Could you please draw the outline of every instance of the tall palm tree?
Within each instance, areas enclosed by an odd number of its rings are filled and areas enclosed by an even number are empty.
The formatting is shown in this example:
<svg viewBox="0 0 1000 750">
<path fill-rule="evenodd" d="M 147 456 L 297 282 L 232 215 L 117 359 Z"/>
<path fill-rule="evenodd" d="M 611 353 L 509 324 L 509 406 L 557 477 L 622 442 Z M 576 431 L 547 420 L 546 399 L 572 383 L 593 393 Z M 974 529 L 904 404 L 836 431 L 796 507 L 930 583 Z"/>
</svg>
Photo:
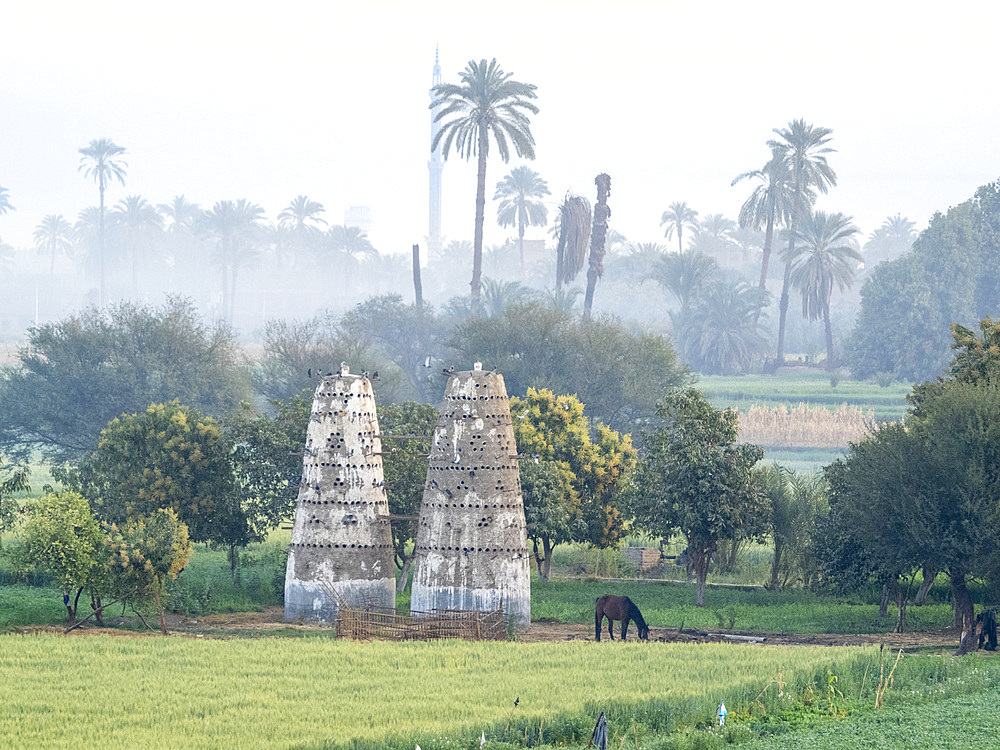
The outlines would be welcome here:
<svg viewBox="0 0 1000 750">
<path fill-rule="evenodd" d="M 366 233 L 357 226 L 339 225 L 331 225 L 323 236 L 323 240 L 320 247 L 322 251 L 330 253 L 341 265 L 342 295 L 346 296 L 352 286 L 353 272 L 358 267 L 360 258 L 371 258 L 379 254 L 368 238 Z"/>
<path fill-rule="evenodd" d="M 583 314 L 585 320 L 590 319 L 593 299 L 597 279 L 603 275 L 603 261 L 608 230 L 608 222 L 611 212 L 607 202 L 610 192 L 611 177 L 603 172 L 594 179 L 597 186 L 597 201 L 594 207 L 588 272 Z"/>
<path fill-rule="evenodd" d="M 540 177 L 538 173 L 524 165 L 514 169 L 497 184 L 494 200 L 501 200 L 498 209 L 498 223 L 501 227 L 518 226 L 520 266 L 523 276 L 524 270 L 523 238 L 526 226 L 544 226 L 547 222 L 547 208 L 541 201 L 533 200 L 550 194 L 546 181 Z"/>
<path fill-rule="evenodd" d="M 830 301 L 834 285 L 840 290 L 848 288 L 853 281 L 857 263 L 863 259 L 856 247 L 855 235 L 860 231 L 852 222 L 852 217 L 837 213 L 828 215 L 819 210 L 804 217 L 796 228 L 796 239 L 799 245 L 784 255 L 785 264 L 790 270 L 791 284 L 800 291 L 802 298 L 802 314 L 810 320 L 824 319 L 827 349 L 827 369 L 835 368 L 832 329 L 830 319 Z"/>
<path fill-rule="evenodd" d="M 328 226 L 328 222 L 319 215 L 325 212 L 325 208 L 320 202 L 311 200 L 306 195 L 299 195 L 291 201 L 289 205 L 278 214 L 278 223 L 280 228 L 288 230 L 291 236 L 293 246 L 300 251 L 315 244 L 322 231 L 322 226 Z M 281 256 L 279 251 L 276 263 L 281 266 Z M 280 248 L 283 243 L 277 243 L 275 247 Z"/>
<path fill-rule="evenodd" d="M 198 246 L 196 231 L 203 212 L 199 205 L 189 201 L 182 195 L 174 197 L 170 203 L 158 204 L 157 208 L 163 220 L 169 255 L 173 258 L 175 268 L 182 266 L 196 274 L 201 274 L 204 270 L 201 254 L 197 252 Z"/>
<path fill-rule="evenodd" d="M 675 202 L 662 214 L 660 225 L 666 226 L 664 238 L 671 239 L 676 230 L 678 242 L 678 252 L 683 253 L 683 233 L 684 227 L 696 228 L 698 212 L 688 207 L 686 202 Z"/>
<path fill-rule="evenodd" d="M 117 145 L 108 138 L 92 139 L 89 145 L 78 150 L 81 155 L 78 171 L 83 171 L 86 177 L 93 177 L 99 188 L 99 225 L 98 229 L 100 289 L 99 294 L 99 306 L 103 307 L 105 299 L 105 205 L 104 198 L 108 180 L 116 179 L 124 186 L 127 163 L 120 158 L 126 152 L 125 148 Z"/>
<path fill-rule="evenodd" d="M 810 210 L 809 190 L 817 190 L 825 194 L 831 186 L 836 186 L 836 175 L 827 162 L 826 154 L 836 151 L 825 145 L 830 141 L 832 129 L 813 126 L 799 119 L 791 121 L 786 129 L 773 129 L 781 140 L 769 140 L 767 144 L 775 154 L 780 153 L 791 175 L 793 195 L 789 226 L 787 256 L 795 257 L 796 228 L 800 219 Z M 790 268 L 786 262 L 781 295 L 779 302 L 779 326 L 776 361 L 779 366 L 783 363 L 786 316 L 789 298 Z"/>
<path fill-rule="evenodd" d="M 141 260 L 154 246 L 163 226 L 163 219 L 155 207 L 139 195 L 131 195 L 120 201 L 112 210 L 115 226 L 126 253 L 131 259 L 132 290 L 135 295 L 138 291 L 138 267 Z"/>
<path fill-rule="evenodd" d="M 793 192 L 790 172 L 782 150 L 772 147 L 772 157 L 761 169 L 749 171 L 737 176 L 733 181 L 733 185 L 745 179 L 756 179 L 758 183 L 742 207 L 739 216 L 739 227 L 759 230 L 763 227 L 765 234 L 759 288 L 765 290 L 769 260 L 772 252 L 775 227 L 787 224 L 791 213 L 793 202 Z"/>
<path fill-rule="evenodd" d="M 0 216 L 8 212 L 8 211 L 15 210 L 13 205 L 10 203 L 8 195 L 8 189 L 0 186 Z"/>
<path fill-rule="evenodd" d="M 50 258 L 50 277 L 54 276 L 54 262 L 57 255 L 70 253 L 73 242 L 73 226 L 61 215 L 47 215 L 35 229 L 33 235 L 36 247 L 40 251 L 48 254 Z"/>
<path fill-rule="evenodd" d="M 708 286 L 718 271 L 718 264 L 711 258 L 701 253 L 689 251 L 682 253 L 668 253 L 659 258 L 650 277 L 673 295 L 683 309 L 690 309 L 695 301 Z"/>
<path fill-rule="evenodd" d="M 201 220 L 201 230 L 216 241 L 215 261 L 220 267 L 222 274 L 223 302 L 223 317 L 231 322 L 233 318 L 236 283 L 239 269 L 254 262 L 257 257 L 257 247 L 263 228 L 261 223 L 265 212 L 260 206 L 243 199 L 236 201 L 220 201 L 215 203 L 212 209 L 204 214 Z"/>
<path fill-rule="evenodd" d="M 443 122 L 431 145 L 432 152 L 443 142 L 442 153 L 447 158 L 453 144 L 463 159 L 478 155 L 476 211 L 474 242 L 473 275 L 470 284 L 473 316 L 479 313 L 487 157 L 492 136 L 500 156 L 505 163 L 510 160 L 509 139 L 519 157 L 534 159 L 534 142 L 527 113 L 537 114 L 539 108 L 529 101 L 536 98 L 534 85 L 515 81 L 498 66 L 495 58 L 489 63 L 484 59 L 477 63 L 471 60 L 461 75 L 462 84 L 440 84 L 434 87 L 431 109 L 441 108 L 434 120 Z"/>
</svg>

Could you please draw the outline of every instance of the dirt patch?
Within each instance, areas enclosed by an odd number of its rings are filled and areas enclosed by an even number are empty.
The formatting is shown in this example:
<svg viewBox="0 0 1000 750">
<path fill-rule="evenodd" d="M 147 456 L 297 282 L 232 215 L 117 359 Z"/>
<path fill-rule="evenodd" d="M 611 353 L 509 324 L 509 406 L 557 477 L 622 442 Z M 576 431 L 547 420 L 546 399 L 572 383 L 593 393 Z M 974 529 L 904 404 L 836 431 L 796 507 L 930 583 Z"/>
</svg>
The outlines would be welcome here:
<svg viewBox="0 0 1000 750">
<path fill-rule="evenodd" d="M 745 632 L 682 630 L 651 627 L 649 637 L 650 642 L 672 642 L 695 643 L 726 642 L 759 645 L 859 646 L 884 644 L 886 648 L 909 651 L 932 648 L 955 649 L 958 643 L 958 631 L 953 629 L 912 633 L 844 634 L 749 633 Z M 260 612 L 225 613 L 195 618 L 167 615 L 167 624 L 171 634 L 187 637 L 231 638 L 322 635 L 330 632 L 329 626 L 284 622 L 283 607 L 272 607 Z M 552 617 L 533 621 L 529 629 L 520 633 L 518 641 L 528 643 L 579 641 L 594 641 L 593 625 L 566 624 Z M 87 625 L 74 631 L 72 635 L 104 634 L 127 637 L 142 637 L 160 634 L 158 629 L 137 631 L 109 627 L 101 628 Z M 21 630 L 26 633 L 62 633 L 63 627 L 40 626 Z M 629 640 L 636 639 L 635 631 L 630 629 Z M 606 629 L 602 634 L 602 640 L 607 641 Z"/>
</svg>

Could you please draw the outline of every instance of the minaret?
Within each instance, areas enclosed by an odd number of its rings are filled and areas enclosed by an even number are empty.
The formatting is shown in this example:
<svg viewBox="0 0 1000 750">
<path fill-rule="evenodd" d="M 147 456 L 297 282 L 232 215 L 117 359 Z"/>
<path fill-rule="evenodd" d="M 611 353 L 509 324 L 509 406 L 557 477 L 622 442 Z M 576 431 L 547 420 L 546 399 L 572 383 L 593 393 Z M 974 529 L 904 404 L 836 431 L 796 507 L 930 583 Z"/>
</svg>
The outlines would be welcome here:
<svg viewBox="0 0 1000 750">
<path fill-rule="evenodd" d="M 376 607 L 393 608 L 396 599 L 392 541 L 387 500 L 384 485 L 379 431 L 372 385 L 367 377 L 351 375 L 345 365 L 336 375 L 330 373 L 318 384 L 307 431 L 301 482 L 286 571 L 285 592 L 285 619 L 332 622 L 341 602 L 360 608 Z"/>
<path fill-rule="evenodd" d="M 504 378 L 495 372 L 484 372 L 478 362 L 474 370 L 452 373 L 448 382 L 435 429 L 415 546 L 415 563 L 410 609 L 415 612 L 439 609 L 492 611 L 500 607 L 521 629 L 530 626 L 530 573 L 525 520 L 517 454 Z"/>
<path fill-rule="evenodd" d="M 442 203 L 442 177 L 443 163 L 440 144 L 432 153 L 431 158 L 428 162 L 429 176 L 429 231 L 427 240 L 428 260 L 439 257 L 442 249 L 441 223 Z M 432 76 L 432 87 L 429 92 L 432 104 L 436 98 L 433 87 L 442 83 L 441 70 L 436 49 L 435 60 Z M 439 131 L 441 124 L 435 120 L 442 107 L 431 108 L 431 144 Z"/>
</svg>

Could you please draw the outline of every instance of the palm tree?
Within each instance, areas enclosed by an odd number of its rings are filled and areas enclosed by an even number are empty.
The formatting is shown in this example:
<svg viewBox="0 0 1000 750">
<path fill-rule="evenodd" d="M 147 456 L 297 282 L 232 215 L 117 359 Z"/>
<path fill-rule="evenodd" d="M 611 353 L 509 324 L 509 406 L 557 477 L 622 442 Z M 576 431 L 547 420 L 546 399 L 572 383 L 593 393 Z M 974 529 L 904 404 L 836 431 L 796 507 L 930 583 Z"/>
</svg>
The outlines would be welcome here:
<svg viewBox="0 0 1000 750">
<path fill-rule="evenodd" d="M 832 129 L 812 126 L 800 119 L 791 121 L 786 129 L 773 129 L 781 140 L 769 140 L 767 144 L 775 155 L 780 153 L 791 175 L 793 191 L 792 207 L 789 223 L 789 241 L 786 256 L 795 257 L 796 226 L 810 208 L 810 190 L 817 190 L 825 194 L 830 186 L 836 186 L 836 174 L 828 164 L 825 154 L 836 151 L 826 146 L 832 134 Z M 776 361 L 779 366 L 783 363 L 785 327 L 789 295 L 790 268 L 786 262 L 781 296 L 779 302 L 779 326 Z"/>
<path fill-rule="evenodd" d="M 330 252 L 343 263 L 343 270 L 341 277 L 343 283 L 342 295 L 346 296 L 351 286 L 353 271 L 358 265 L 360 258 L 375 256 L 379 253 L 369 240 L 365 232 L 356 226 L 338 225 L 332 225 L 323 236 L 322 249 Z"/>
<path fill-rule="evenodd" d="M 523 238 L 526 226 L 544 226 L 547 222 L 547 207 L 540 201 L 532 199 L 550 195 L 546 181 L 540 177 L 538 173 L 524 165 L 514 169 L 497 185 L 494 200 L 501 200 L 498 210 L 498 223 L 501 227 L 518 226 L 520 265 L 522 276 L 524 272 Z"/>
<path fill-rule="evenodd" d="M 830 300 L 834 286 L 841 290 L 848 288 L 853 281 L 857 263 L 862 260 L 854 239 L 859 230 L 852 223 L 852 218 L 839 213 L 829 215 L 820 210 L 803 217 L 800 225 L 796 227 L 796 239 L 800 245 L 785 253 L 783 258 L 790 271 L 791 284 L 800 291 L 802 298 L 802 314 L 810 320 L 824 319 L 827 349 L 827 369 L 832 370 L 835 366 L 832 330 L 830 319 Z"/>
<path fill-rule="evenodd" d="M 586 258 L 586 253 L 591 231 L 591 212 L 589 202 L 581 196 L 568 194 L 561 205 L 557 219 L 559 227 L 556 273 L 556 287 L 560 288 L 563 283 L 570 284 L 582 268 Z"/>
<path fill-rule="evenodd" d="M 93 177 L 99 188 L 99 224 L 98 228 L 100 289 L 99 294 L 99 306 L 103 307 L 105 299 L 105 208 L 104 197 L 109 179 L 116 179 L 124 186 L 127 163 L 119 158 L 127 151 L 107 138 L 92 139 L 88 146 L 78 150 L 81 155 L 78 171 L 84 171 L 85 177 Z"/>
<path fill-rule="evenodd" d="M 237 201 L 220 201 L 215 203 L 211 211 L 206 212 L 201 219 L 201 228 L 204 233 L 216 240 L 216 253 L 214 259 L 221 269 L 223 294 L 223 317 L 231 322 L 233 317 L 236 281 L 240 267 L 248 265 L 257 258 L 257 244 L 262 230 L 263 208 L 242 198 Z"/>
<path fill-rule="evenodd" d="M 692 240 L 689 244 L 689 250 L 695 250 L 721 259 L 727 257 L 734 246 L 733 233 L 738 227 L 737 223 L 721 214 L 711 214 L 704 217 L 694 228 L 692 234 Z"/>
<path fill-rule="evenodd" d="M 793 193 L 789 170 L 782 149 L 772 148 L 772 158 L 760 169 L 746 172 L 733 179 L 733 185 L 744 179 L 755 179 L 759 181 L 747 201 L 743 204 L 739 216 L 739 227 L 757 230 L 764 229 L 765 233 L 759 288 L 763 291 L 766 287 L 767 271 L 772 248 L 775 227 L 787 224 L 791 213 L 793 202 Z"/>
<path fill-rule="evenodd" d="M 311 200 L 306 195 L 299 195 L 291 201 L 289 205 L 278 214 L 278 221 L 279 227 L 290 231 L 296 249 L 301 250 L 314 244 L 322 231 L 321 226 L 328 226 L 327 222 L 319 216 L 325 209 L 321 203 Z M 281 255 L 279 250 L 277 262 L 281 266 Z M 281 248 L 281 242 L 275 246 Z"/>
<path fill-rule="evenodd" d="M 132 291 L 135 295 L 138 290 L 138 267 L 141 259 L 153 246 L 163 227 L 163 219 L 154 206 L 139 195 L 131 195 L 120 201 L 112 211 L 116 229 L 120 236 L 126 252 L 131 258 Z"/>
<path fill-rule="evenodd" d="M 660 257 L 650 276 L 654 280 L 673 295 L 683 309 L 690 309 L 695 301 L 708 286 L 718 270 L 718 264 L 711 258 L 701 253 L 689 251 L 682 253 L 668 253 Z"/>
<path fill-rule="evenodd" d="M 73 226 L 61 215 L 47 215 L 36 228 L 33 235 L 37 249 L 41 252 L 48 253 L 50 258 L 50 277 L 54 277 L 54 262 L 57 255 L 62 254 L 68 254 L 72 247 L 73 233 Z"/>
<path fill-rule="evenodd" d="M 603 261 L 608 230 L 608 222 L 611 212 L 607 202 L 610 192 L 611 177 L 603 172 L 594 179 L 597 186 L 597 201 L 594 207 L 587 283 L 583 314 L 585 320 L 590 319 L 593 299 L 597 279 L 603 275 Z"/>
<path fill-rule="evenodd" d="M 700 371 L 706 374 L 732 375 L 746 373 L 755 358 L 763 354 L 766 348 L 766 340 L 758 328 L 759 310 L 767 303 L 768 293 L 739 280 L 727 282 L 715 281 L 702 290 L 692 306 L 683 308 L 671 316 L 678 342 L 688 361 Z"/>
<path fill-rule="evenodd" d="M 881 226 L 872 233 L 863 248 L 866 259 L 866 268 L 873 267 L 883 261 L 891 260 L 909 251 L 917 234 L 913 222 L 897 214 L 886 219 Z"/>
<path fill-rule="evenodd" d="M 477 188 L 474 245 L 473 274 L 470 284 L 473 315 L 478 314 L 480 296 L 486 175 L 486 167 L 491 135 L 496 144 L 498 153 L 505 163 L 510 160 L 509 139 L 519 157 L 534 159 L 534 142 L 527 113 L 537 114 L 538 108 L 529 101 L 536 98 L 534 85 L 515 81 L 498 66 L 495 58 L 489 63 L 484 59 L 477 63 L 471 60 L 461 74 L 462 84 L 440 84 L 434 87 L 431 109 L 441 108 L 434 121 L 444 121 L 432 142 L 430 150 L 435 151 L 443 140 L 442 154 L 446 160 L 453 144 L 462 157 L 468 159 L 473 155 L 478 155 Z"/>
<path fill-rule="evenodd" d="M 170 203 L 159 204 L 157 208 L 162 217 L 169 246 L 168 252 L 173 258 L 175 268 L 182 264 L 177 263 L 178 255 L 186 256 L 184 266 L 189 270 L 199 273 L 203 271 L 200 254 L 196 252 L 197 242 L 195 233 L 203 212 L 199 205 L 189 201 L 182 195 L 174 197 Z"/>
<path fill-rule="evenodd" d="M 15 210 L 13 205 L 10 203 L 8 195 L 8 189 L 0 186 L 0 216 L 8 212 L 8 211 Z"/>
<path fill-rule="evenodd" d="M 505 310 L 512 305 L 528 300 L 535 296 L 535 291 L 516 281 L 496 281 L 487 277 L 483 279 L 483 305 L 488 316 L 493 317 L 502 316 Z"/>
<path fill-rule="evenodd" d="M 676 230 L 678 242 L 678 251 L 683 253 L 683 241 L 682 237 L 684 227 L 696 228 L 698 212 L 688 207 L 686 202 L 675 202 L 662 214 L 660 225 L 666 227 L 664 238 L 670 239 Z"/>
</svg>

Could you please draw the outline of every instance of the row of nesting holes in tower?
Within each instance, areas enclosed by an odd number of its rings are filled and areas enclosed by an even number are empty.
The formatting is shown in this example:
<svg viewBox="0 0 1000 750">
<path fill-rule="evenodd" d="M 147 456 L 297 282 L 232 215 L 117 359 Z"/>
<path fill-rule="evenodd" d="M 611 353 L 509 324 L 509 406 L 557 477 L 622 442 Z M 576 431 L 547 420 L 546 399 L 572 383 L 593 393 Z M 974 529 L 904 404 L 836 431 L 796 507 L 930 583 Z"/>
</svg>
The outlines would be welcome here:
<svg viewBox="0 0 1000 750">
<path fill-rule="evenodd" d="M 432 463 L 429 467 L 429 471 L 458 471 L 462 472 L 475 471 L 484 471 L 488 470 L 497 471 L 519 471 L 518 464 L 514 463 L 495 465 L 476 465 L 472 466 L 446 465 L 437 466 Z M 435 458 L 439 459 L 448 457 L 444 455 L 433 454 L 429 457 L 433 460 Z"/>
<path fill-rule="evenodd" d="M 448 551 L 470 553 L 468 552 L 491 553 L 517 553 L 523 556 L 527 551 L 526 547 L 505 548 L 487 547 L 478 548 L 468 547 L 425 545 L 415 546 L 415 550 L 420 552 L 437 551 L 441 552 Z"/>
<path fill-rule="evenodd" d="M 358 549 L 393 549 L 393 544 L 373 544 L 369 545 L 361 544 L 337 544 L 329 543 L 325 544 L 319 543 L 293 543 L 289 546 L 300 548 L 325 548 Z"/>
</svg>

